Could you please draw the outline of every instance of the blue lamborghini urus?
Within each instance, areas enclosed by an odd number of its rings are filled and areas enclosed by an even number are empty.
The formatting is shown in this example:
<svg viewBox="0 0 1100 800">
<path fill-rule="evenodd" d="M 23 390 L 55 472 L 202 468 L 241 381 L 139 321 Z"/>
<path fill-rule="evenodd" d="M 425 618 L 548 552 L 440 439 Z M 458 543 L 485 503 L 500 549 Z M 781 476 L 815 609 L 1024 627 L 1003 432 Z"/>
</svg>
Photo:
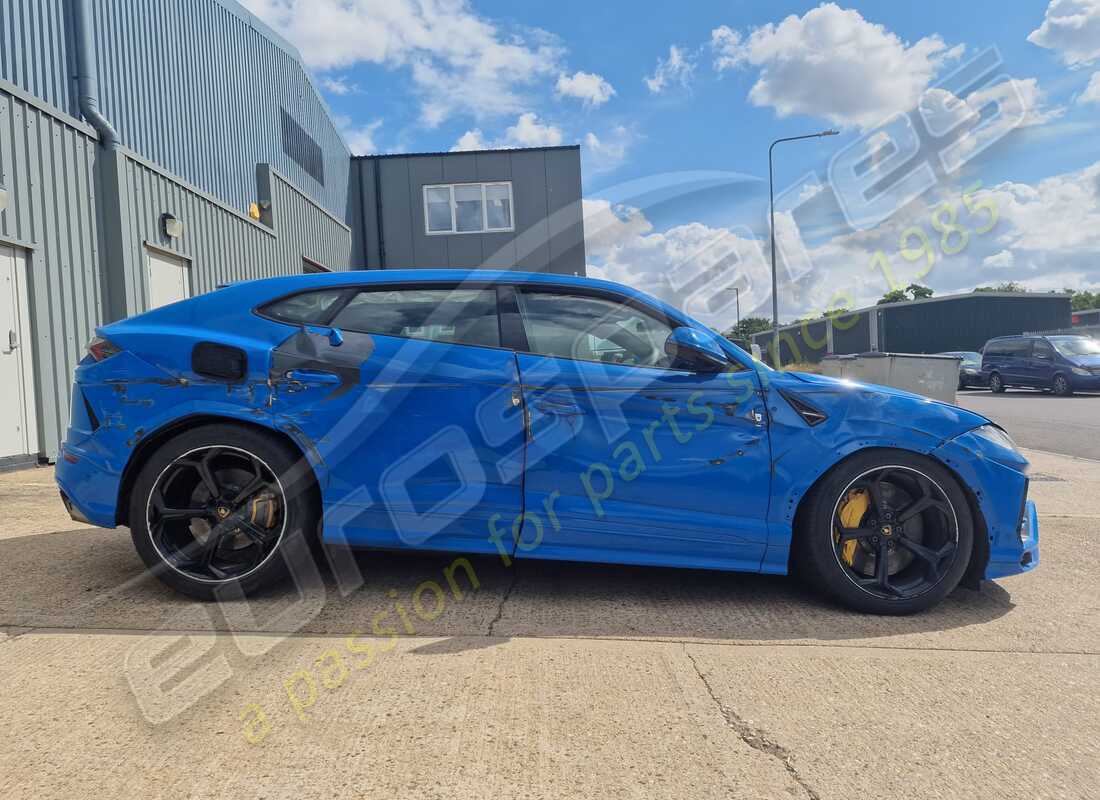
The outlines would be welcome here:
<svg viewBox="0 0 1100 800">
<path fill-rule="evenodd" d="M 908 614 L 933 606 L 957 586 L 1024 572 L 1038 565 L 1038 522 L 1028 491 L 1028 463 L 1003 430 L 971 411 L 888 388 L 771 369 L 681 311 L 625 286 L 593 279 L 512 272 L 415 270 L 305 275 L 241 283 L 99 328 L 75 374 L 71 421 L 55 471 L 63 500 L 74 518 L 107 527 L 128 526 L 138 553 L 154 575 L 181 592 L 203 599 L 251 592 L 287 576 L 310 539 L 354 548 L 412 549 L 494 554 L 509 559 L 551 559 L 785 574 L 794 571 L 840 602 L 864 612 Z"/>
</svg>

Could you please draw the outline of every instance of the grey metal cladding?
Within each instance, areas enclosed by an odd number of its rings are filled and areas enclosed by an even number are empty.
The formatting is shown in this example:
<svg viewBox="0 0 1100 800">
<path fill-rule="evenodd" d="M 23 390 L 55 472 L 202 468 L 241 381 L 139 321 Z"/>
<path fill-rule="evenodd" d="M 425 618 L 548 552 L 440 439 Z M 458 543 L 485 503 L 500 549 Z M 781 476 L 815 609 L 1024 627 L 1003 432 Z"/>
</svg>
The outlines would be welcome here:
<svg viewBox="0 0 1100 800">
<path fill-rule="evenodd" d="M 546 176 L 548 207 L 550 263 L 548 271 L 567 274 L 584 274 L 584 244 L 581 202 L 581 174 L 579 157 L 566 151 L 556 150 L 546 152 Z"/>
<path fill-rule="evenodd" d="M 69 416 L 69 394 L 72 371 L 101 316 L 101 286 L 98 268 L 98 219 L 93 198 L 96 193 L 94 167 L 98 146 L 94 131 L 82 122 L 38 107 L 0 88 L 0 182 L 8 191 L 9 207 L 0 214 L 0 240 L 28 251 L 29 302 L 32 327 L 39 441 L 48 456 L 53 457 Z"/>
<path fill-rule="evenodd" d="M 0 4 L 0 77 L 74 117 L 80 116 L 75 84 L 70 78 L 75 72 L 75 51 L 70 28 L 66 23 L 67 0 L 3 0 Z"/>
<path fill-rule="evenodd" d="M 103 111 L 117 129 L 124 145 L 242 211 L 255 199 L 254 165 L 269 162 L 333 213 L 343 218 L 346 208 L 350 154 L 303 66 L 293 52 L 248 20 L 250 15 L 228 0 L 97 0 L 94 4 L 96 51 Z M 279 139 L 280 110 L 285 107 L 323 151 L 324 186 L 284 152 Z M 160 7 L 160 13 L 150 13 L 150 4 Z"/>
</svg>

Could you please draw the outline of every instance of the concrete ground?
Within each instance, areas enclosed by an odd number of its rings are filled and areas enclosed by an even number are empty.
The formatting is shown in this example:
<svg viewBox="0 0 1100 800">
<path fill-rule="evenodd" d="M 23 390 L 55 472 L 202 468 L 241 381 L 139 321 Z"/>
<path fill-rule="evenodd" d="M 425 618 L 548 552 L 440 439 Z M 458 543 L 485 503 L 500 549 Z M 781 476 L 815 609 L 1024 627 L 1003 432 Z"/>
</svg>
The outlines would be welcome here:
<svg viewBox="0 0 1100 800">
<path fill-rule="evenodd" d="M 1042 563 L 1037 571 L 973 591 L 959 590 L 930 614 L 898 619 L 861 616 L 834 608 L 786 578 L 539 562 L 507 568 L 496 558 L 473 559 L 477 590 L 456 570 L 457 598 L 444 577 L 453 556 L 362 554 L 356 560 L 366 584 L 344 593 L 330 575 L 303 593 L 273 592 L 253 604 L 195 605 L 144 575 L 127 533 L 77 526 L 65 517 L 47 469 L 0 475 L 0 687 L 0 798 L 144 797 L 675 798 L 1096 798 L 1100 781 L 1100 463 L 1031 452 L 1036 473 L 1032 492 L 1042 518 Z M 378 637 L 363 637 L 375 620 L 383 622 Z"/>
<path fill-rule="evenodd" d="M 994 394 L 986 390 L 973 389 L 959 392 L 957 396 L 958 405 L 984 415 L 1006 428 L 1021 446 L 1081 457 L 1100 460 L 1100 394 L 1079 394 L 1064 398 L 1036 390 L 1010 389 L 1001 394 Z"/>
</svg>

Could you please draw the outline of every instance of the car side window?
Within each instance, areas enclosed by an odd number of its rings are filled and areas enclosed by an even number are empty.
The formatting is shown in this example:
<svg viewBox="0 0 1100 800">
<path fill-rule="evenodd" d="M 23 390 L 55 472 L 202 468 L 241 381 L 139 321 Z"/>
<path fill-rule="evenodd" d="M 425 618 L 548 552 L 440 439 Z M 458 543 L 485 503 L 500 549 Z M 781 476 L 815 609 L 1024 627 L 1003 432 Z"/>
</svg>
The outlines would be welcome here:
<svg viewBox="0 0 1100 800">
<path fill-rule="evenodd" d="M 500 347 L 500 332 L 495 290 L 489 289 L 410 289 L 369 289 L 361 291 L 340 310 L 332 322 L 332 326 L 348 331 L 404 337 L 459 344 Z"/>
<path fill-rule="evenodd" d="M 663 349 L 672 328 L 669 324 L 631 306 L 602 298 L 551 292 L 526 292 L 519 293 L 519 305 L 530 352 L 542 355 L 635 366 L 668 368 L 671 362 Z"/>
<path fill-rule="evenodd" d="M 328 313 L 345 293 L 346 289 L 327 289 L 318 291 L 300 293 L 274 301 L 261 309 L 263 314 L 282 321 L 297 324 L 317 324 L 327 317 Z"/>
<path fill-rule="evenodd" d="M 1050 343 L 1045 340 L 1039 339 L 1033 341 L 1033 356 L 1045 358 L 1054 358 L 1054 350 Z"/>
</svg>

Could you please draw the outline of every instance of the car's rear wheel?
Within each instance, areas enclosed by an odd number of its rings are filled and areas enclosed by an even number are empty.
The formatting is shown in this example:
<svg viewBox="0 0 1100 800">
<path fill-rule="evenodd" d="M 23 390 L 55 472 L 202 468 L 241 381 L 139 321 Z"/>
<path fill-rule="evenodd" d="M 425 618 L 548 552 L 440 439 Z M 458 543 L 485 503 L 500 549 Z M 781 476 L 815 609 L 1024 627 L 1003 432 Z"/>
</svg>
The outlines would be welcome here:
<svg viewBox="0 0 1100 800">
<path fill-rule="evenodd" d="M 1001 377 L 998 373 L 991 373 L 989 380 L 989 387 L 992 393 L 1003 393 L 1005 390 L 1005 386 Z"/>
<path fill-rule="evenodd" d="M 1067 396 L 1072 395 L 1073 391 L 1067 376 L 1061 373 L 1057 373 L 1052 380 L 1051 388 L 1053 393 L 1058 396 Z"/>
<path fill-rule="evenodd" d="M 161 445 L 142 467 L 130 498 L 131 533 L 136 549 L 149 569 L 163 582 L 190 596 L 205 599 L 250 593 L 287 576 L 289 557 L 310 557 L 307 532 L 313 532 L 317 517 L 310 467 L 295 451 L 274 437 L 250 428 L 227 425 L 206 425 L 180 434 Z"/>
<path fill-rule="evenodd" d="M 922 611 L 938 603 L 957 586 L 967 568 L 973 544 L 973 519 L 964 491 L 955 478 L 935 460 L 904 451 L 876 450 L 854 456 L 833 469 L 807 499 L 807 507 L 799 515 L 799 528 L 796 533 L 795 556 L 801 572 L 826 593 L 857 611 L 881 614 L 907 614 Z"/>
</svg>

